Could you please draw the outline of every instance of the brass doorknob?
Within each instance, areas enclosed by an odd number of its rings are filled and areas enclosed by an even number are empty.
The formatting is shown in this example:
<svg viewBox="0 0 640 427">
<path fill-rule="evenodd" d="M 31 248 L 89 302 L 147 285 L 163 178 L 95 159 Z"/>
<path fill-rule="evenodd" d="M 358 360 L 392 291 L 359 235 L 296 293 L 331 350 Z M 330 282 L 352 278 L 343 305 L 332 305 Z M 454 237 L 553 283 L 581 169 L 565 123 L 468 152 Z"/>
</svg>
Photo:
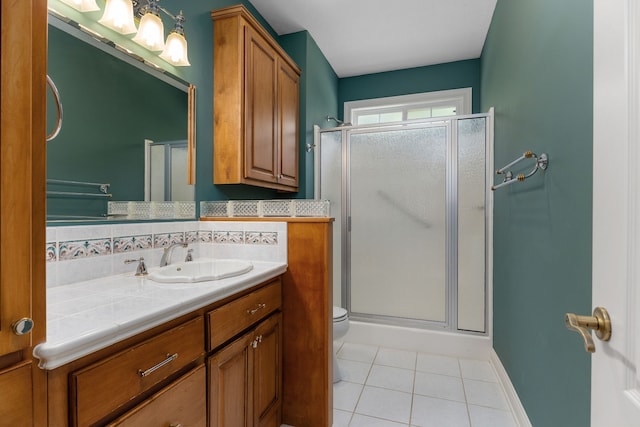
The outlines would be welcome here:
<svg viewBox="0 0 640 427">
<path fill-rule="evenodd" d="M 593 339 L 589 330 L 595 330 L 597 338 L 603 341 L 608 341 L 611 336 L 611 321 L 607 310 L 602 307 L 596 307 L 593 312 L 593 316 L 582 316 L 571 313 L 565 313 L 565 324 L 568 329 L 573 330 L 581 334 L 584 341 L 586 351 L 591 353 L 595 352 L 595 347 Z"/>
</svg>

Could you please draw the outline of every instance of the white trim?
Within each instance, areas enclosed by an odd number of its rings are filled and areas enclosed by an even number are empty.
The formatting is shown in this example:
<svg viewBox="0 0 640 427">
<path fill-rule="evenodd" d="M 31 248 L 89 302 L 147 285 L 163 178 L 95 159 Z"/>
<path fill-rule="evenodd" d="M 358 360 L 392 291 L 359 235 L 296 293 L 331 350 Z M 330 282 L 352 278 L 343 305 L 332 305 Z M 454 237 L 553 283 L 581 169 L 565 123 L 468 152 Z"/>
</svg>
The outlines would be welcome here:
<svg viewBox="0 0 640 427">
<path fill-rule="evenodd" d="M 485 184 L 486 184 L 485 190 L 488 194 L 485 208 L 486 220 L 486 254 L 487 258 L 486 263 L 486 286 L 485 290 L 486 296 L 486 333 L 493 340 L 493 288 L 494 266 L 493 228 L 494 208 L 494 192 L 489 189 L 490 184 L 494 178 L 495 165 L 494 164 L 494 132 L 495 112 L 494 107 L 490 107 L 488 114 L 487 127 L 486 125 L 488 146 L 487 151 Z"/>
<path fill-rule="evenodd" d="M 151 145 L 155 142 L 149 139 L 145 139 L 144 142 L 145 147 L 144 158 L 145 177 L 144 184 L 144 201 L 148 202 L 151 201 L 151 176 L 150 178 L 151 170 L 151 158 L 150 153 Z"/>
<path fill-rule="evenodd" d="M 492 349 L 491 339 L 485 335 L 475 335 L 463 333 L 422 329 L 350 320 L 350 325 L 347 334 L 341 341 L 353 343 L 381 346 L 403 350 L 446 355 L 453 357 L 488 360 Z"/>
<path fill-rule="evenodd" d="M 491 349 L 489 360 L 495 371 L 502 387 L 512 414 L 513 414 L 517 426 L 522 427 L 533 427 L 509 377 L 497 354 L 494 349 Z"/>
<path fill-rule="evenodd" d="M 472 113 L 472 87 L 463 88 L 397 96 L 377 98 L 344 102 L 344 121 L 353 123 L 352 110 L 357 109 L 379 109 L 385 107 L 399 106 L 428 103 L 434 106 L 439 106 L 443 104 L 452 104 L 456 105 L 456 115 L 466 115 Z"/>
</svg>

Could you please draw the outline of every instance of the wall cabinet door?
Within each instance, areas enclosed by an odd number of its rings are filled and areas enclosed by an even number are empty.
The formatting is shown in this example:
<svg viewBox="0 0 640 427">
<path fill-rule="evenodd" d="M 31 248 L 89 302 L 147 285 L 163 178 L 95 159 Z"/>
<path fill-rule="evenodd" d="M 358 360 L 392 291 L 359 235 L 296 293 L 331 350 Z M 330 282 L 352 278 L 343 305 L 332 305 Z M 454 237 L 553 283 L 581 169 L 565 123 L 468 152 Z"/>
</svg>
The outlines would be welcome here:
<svg viewBox="0 0 640 427">
<path fill-rule="evenodd" d="M 299 76 L 291 66 L 283 61 L 278 61 L 278 137 L 279 173 L 277 177 L 277 183 L 297 188 L 299 176 L 298 148 L 299 114 Z"/>
<path fill-rule="evenodd" d="M 277 182 L 276 176 L 278 172 L 278 146 L 274 143 L 276 139 L 277 112 L 276 73 L 276 53 L 254 29 L 245 26 L 246 65 L 245 74 L 245 112 L 246 116 L 245 133 L 245 177 L 267 182 Z"/>
<path fill-rule="evenodd" d="M 244 6 L 240 5 L 211 11 L 214 24 L 214 184 L 246 184 L 286 191 L 298 191 L 299 80 L 300 70 L 284 51 L 248 12 Z"/>
<path fill-rule="evenodd" d="M 248 427 L 252 426 L 277 427 L 281 425 L 281 380 L 282 368 L 281 345 L 281 314 L 277 313 L 271 316 L 257 327 L 221 349 L 208 359 L 209 385 L 209 427 Z"/>
</svg>

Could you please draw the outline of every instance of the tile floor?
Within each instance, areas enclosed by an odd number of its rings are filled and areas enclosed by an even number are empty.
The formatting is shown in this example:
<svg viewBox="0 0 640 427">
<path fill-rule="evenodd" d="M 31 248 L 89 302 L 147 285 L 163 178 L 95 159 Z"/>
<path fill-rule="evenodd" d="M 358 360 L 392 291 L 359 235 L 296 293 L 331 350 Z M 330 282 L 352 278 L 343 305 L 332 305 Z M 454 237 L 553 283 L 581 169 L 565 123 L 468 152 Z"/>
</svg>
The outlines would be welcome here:
<svg viewBox="0 0 640 427">
<path fill-rule="evenodd" d="M 335 344 L 339 349 L 337 355 L 343 378 L 339 383 L 334 384 L 334 427 L 517 427 L 502 388 L 492 367 L 488 361 L 465 359 L 431 354 L 419 353 L 345 342 Z"/>
</svg>

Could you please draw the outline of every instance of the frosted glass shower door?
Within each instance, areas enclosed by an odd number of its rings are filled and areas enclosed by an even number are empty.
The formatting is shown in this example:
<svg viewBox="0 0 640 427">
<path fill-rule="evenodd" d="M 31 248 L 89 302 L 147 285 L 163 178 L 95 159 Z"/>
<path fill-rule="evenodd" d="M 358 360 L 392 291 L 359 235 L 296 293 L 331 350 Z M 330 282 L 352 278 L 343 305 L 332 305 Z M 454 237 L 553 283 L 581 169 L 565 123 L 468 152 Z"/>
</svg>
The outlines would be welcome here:
<svg viewBox="0 0 640 427">
<path fill-rule="evenodd" d="M 349 196 L 350 230 L 348 242 L 350 255 L 349 302 L 352 314 L 368 317 L 386 317 L 422 321 L 445 322 L 447 302 L 447 272 L 446 249 L 447 223 L 446 216 L 447 194 L 447 146 L 448 126 L 440 124 L 425 127 L 351 133 L 348 145 L 349 157 Z"/>
</svg>

